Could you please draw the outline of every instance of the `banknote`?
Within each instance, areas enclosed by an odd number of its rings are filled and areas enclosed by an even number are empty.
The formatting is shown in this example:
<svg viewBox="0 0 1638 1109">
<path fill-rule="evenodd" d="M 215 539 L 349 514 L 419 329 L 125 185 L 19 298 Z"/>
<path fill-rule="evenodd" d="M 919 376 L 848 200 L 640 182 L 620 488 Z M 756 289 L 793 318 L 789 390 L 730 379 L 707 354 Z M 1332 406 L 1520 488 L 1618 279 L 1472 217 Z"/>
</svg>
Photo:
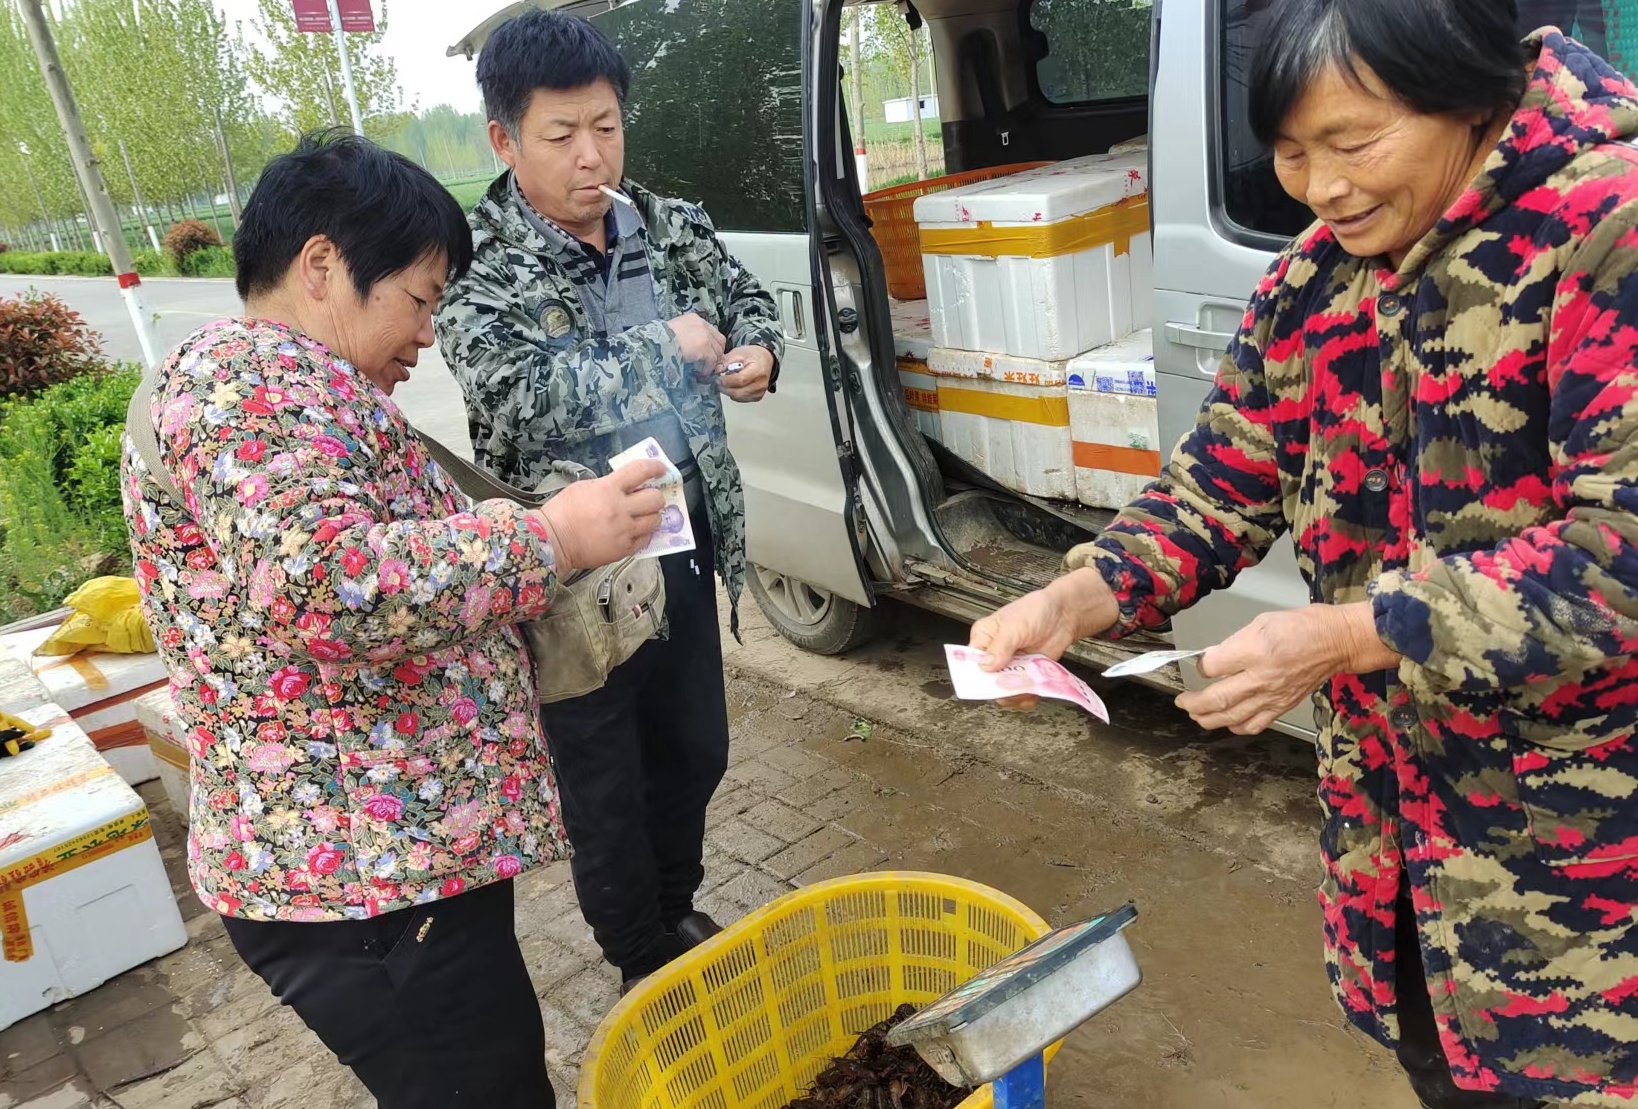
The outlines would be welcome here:
<svg viewBox="0 0 1638 1109">
<path fill-rule="evenodd" d="M 966 646 L 946 645 L 945 650 L 952 682 L 957 697 L 966 700 L 992 700 L 1023 696 L 1036 696 L 1074 703 L 1104 722 L 1109 722 L 1109 715 L 1102 701 L 1090 687 L 1057 662 L 1040 655 L 1019 655 L 1000 671 L 991 673 L 981 668 L 985 652 Z"/>
<path fill-rule="evenodd" d="M 681 475 L 654 438 L 650 437 L 609 460 L 610 470 L 616 470 L 629 463 L 645 459 L 654 459 L 664 462 L 667 467 L 667 475 L 648 483 L 648 487 L 659 490 L 665 499 L 659 526 L 646 545 L 635 557 L 646 558 L 691 551 L 696 548 Z"/>
<path fill-rule="evenodd" d="M 1113 666 L 1103 672 L 1103 677 L 1129 677 L 1151 673 L 1173 663 L 1203 655 L 1205 650 L 1174 650 L 1149 652 Z"/>
</svg>

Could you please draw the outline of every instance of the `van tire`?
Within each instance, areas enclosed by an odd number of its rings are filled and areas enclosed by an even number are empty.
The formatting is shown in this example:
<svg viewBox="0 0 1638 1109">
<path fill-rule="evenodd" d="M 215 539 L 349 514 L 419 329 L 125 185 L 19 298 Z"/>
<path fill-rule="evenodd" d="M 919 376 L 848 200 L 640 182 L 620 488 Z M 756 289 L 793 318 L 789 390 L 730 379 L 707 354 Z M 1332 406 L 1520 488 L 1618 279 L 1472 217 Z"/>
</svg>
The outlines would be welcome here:
<svg viewBox="0 0 1638 1109">
<path fill-rule="evenodd" d="M 762 612 L 783 638 L 806 651 L 823 655 L 843 654 L 873 639 L 876 633 L 876 611 L 794 578 L 751 564 L 748 579 L 749 588 Z"/>
</svg>

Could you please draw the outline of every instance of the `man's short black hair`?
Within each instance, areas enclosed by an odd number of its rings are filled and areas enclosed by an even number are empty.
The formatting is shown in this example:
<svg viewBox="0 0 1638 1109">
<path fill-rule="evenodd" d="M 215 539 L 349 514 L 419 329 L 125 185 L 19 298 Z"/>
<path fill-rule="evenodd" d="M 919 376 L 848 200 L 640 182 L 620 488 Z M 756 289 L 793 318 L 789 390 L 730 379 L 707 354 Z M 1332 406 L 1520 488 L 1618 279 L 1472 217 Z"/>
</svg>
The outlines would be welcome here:
<svg viewBox="0 0 1638 1109">
<path fill-rule="evenodd" d="M 1395 97 L 1415 111 L 1427 114 L 1482 112 L 1491 118 L 1515 110 L 1527 86 L 1527 55 L 1519 37 L 1517 0 L 1277 0 L 1271 31 L 1259 47 L 1249 74 L 1251 129 L 1267 145 L 1278 139 L 1289 115 L 1310 85 L 1329 69 L 1357 82 L 1361 63 L 1374 72 Z"/>
<path fill-rule="evenodd" d="M 233 244 L 239 296 L 244 299 L 276 289 L 309 240 L 320 234 L 334 243 L 360 297 L 365 298 L 378 281 L 438 252 L 447 258 L 449 281 L 466 274 L 473 257 L 471 230 L 459 203 L 429 172 L 404 157 L 339 128 L 304 135 L 295 149 L 272 159 L 263 170 L 247 204 Z"/>
<path fill-rule="evenodd" d="M 623 104 L 631 83 L 628 68 L 618 48 L 587 20 L 555 10 L 529 9 L 503 23 L 488 39 L 479 56 L 476 73 L 489 119 L 500 123 L 515 140 L 535 89 L 567 91 L 583 88 L 607 79 Z"/>
</svg>

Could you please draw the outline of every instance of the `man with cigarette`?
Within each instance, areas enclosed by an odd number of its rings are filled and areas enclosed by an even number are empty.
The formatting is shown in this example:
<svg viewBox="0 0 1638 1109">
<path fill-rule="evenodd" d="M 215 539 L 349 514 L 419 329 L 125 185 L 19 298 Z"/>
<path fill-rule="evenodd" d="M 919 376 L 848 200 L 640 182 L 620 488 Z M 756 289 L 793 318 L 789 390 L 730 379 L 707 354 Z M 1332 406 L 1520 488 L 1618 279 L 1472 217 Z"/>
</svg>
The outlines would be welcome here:
<svg viewBox="0 0 1638 1109">
<path fill-rule="evenodd" d="M 587 21 L 555 11 L 530 9 L 501 25 L 484 45 L 477 68 L 493 147 L 508 168 L 473 211 L 474 261 L 469 274 L 450 287 L 435 320 L 441 350 L 464 391 L 476 461 L 512 483 L 533 488 L 558 459 L 605 471 L 609 459 L 653 437 L 681 473 L 697 549 L 662 557 L 669 637 L 648 643 L 592 694 L 542 707 L 548 744 L 558 776 L 578 898 L 606 959 L 621 971 L 623 991 L 720 929 L 692 904 L 700 882 L 706 808 L 727 766 L 728 730 L 713 570 L 736 604 L 745 574 L 742 485 L 728 446 L 721 398 L 754 403 L 773 390 L 783 347 L 775 301 L 722 246 L 707 215 L 695 205 L 658 196 L 624 178 L 622 111 L 630 76 L 618 49 Z"/>
</svg>

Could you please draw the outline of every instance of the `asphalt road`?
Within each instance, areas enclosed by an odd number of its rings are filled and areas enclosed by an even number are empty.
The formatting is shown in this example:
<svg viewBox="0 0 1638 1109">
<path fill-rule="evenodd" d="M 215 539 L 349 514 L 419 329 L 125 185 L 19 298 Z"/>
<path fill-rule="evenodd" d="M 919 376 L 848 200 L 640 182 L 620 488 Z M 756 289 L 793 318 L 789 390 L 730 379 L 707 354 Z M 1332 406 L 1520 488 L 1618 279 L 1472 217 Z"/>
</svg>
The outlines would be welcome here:
<svg viewBox="0 0 1638 1109">
<path fill-rule="evenodd" d="M 140 361 L 140 346 L 125 303 L 113 279 L 62 276 L 30 277 L 0 275 L 0 297 L 11 297 L 35 288 L 57 295 L 77 311 L 102 336 L 105 353 L 117 360 Z M 238 314 L 242 306 L 230 281 L 206 279 L 144 279 L 142 286 L 150 309 L 155 315 L 159 342 L 168 351 L 209 321 Z M 462 396 L 436 347 L 425 350 L 411 381 L 398 387 L 393 395 L 413 424 L 469 458 L 470 448 Z"/>
</svg>

